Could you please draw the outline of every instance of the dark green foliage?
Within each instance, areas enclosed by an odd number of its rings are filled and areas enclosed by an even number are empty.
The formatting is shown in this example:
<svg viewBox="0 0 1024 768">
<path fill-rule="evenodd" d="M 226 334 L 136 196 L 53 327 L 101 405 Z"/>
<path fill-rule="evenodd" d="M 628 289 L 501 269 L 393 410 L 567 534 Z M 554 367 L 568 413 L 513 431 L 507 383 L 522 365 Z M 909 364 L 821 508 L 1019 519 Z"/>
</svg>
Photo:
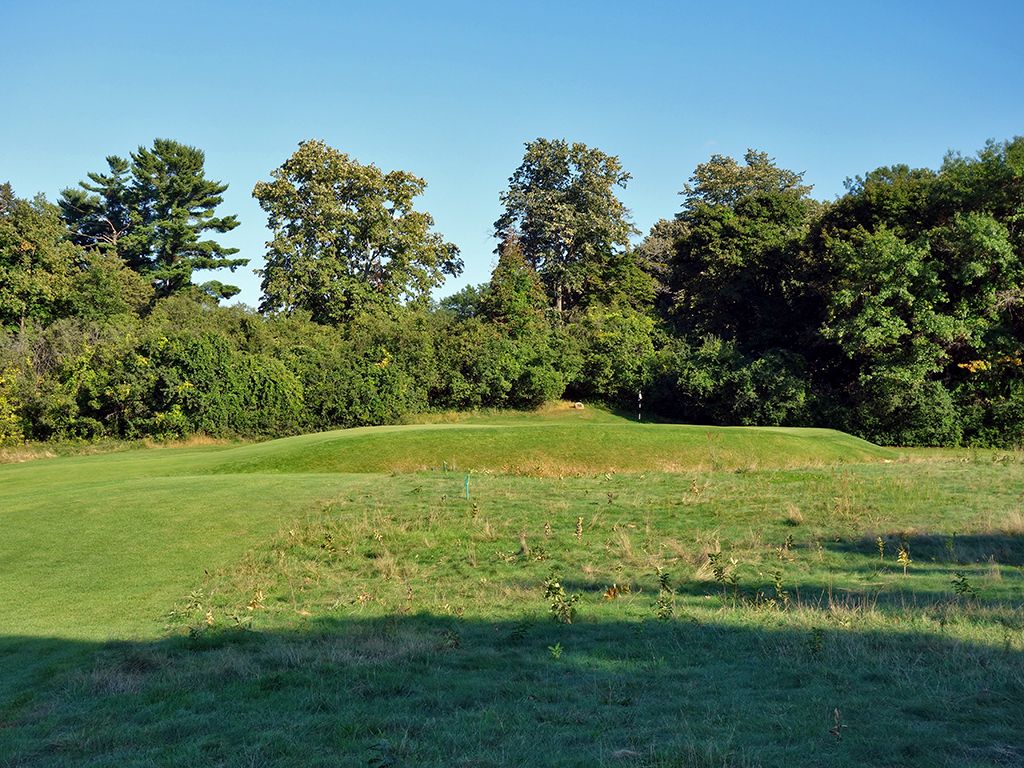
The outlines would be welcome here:
<svg viewBox="0 0 1024 768">
<path fill-rule="evenodd" d="M 644 386 L 647 366 L 654 352 L 655 321 L 649 316 L 628 310 L 608 310 L 593 306 L 570 329 L 578 343 L 582 358 L 582 364 L 578 374 L 571 384 L 571 390 L 577 397 L 606 400 L 617 403 L 635 404 L 638 390 Z"/>
<path fill-rule="evenodd" d="M 634 250 L 638 266 L 649 275 L 657 307 L 661 313 L 667 314 L 674 304 L 673 293 L 672 267 L 677 247 L 689 236 L 689 228 L 685 221 L 678 218 L 657 221 L 645 239 Z"/>
<path fill-rule="evenodd" d="M 517 338 L 541 331 L 546 325 L 545 314 L 547 303 L 543 285 L 535 270 L 528 264 L 520 243 L 514 233 L 509 233 L 499 248 L 499 258 L 486 291 L 481 294 L 479 302 L 479 311 L 482 316 L 511 336 Z"/>
<path fill-rule="evenodd" d="M 137 315 L 149 308 L 154 296 L 154 289 L 145 277 L 127 267 L 117 254 L 97 250 L 82 252 L 82 268 L 74 274 L 70 307 L 72 315 L 86 319 L 98 320 L 119 315 Z"/>
<path fill-rule="evenodd" d="M 248 264 L 248 259 L 229 258 L 238 251 L 202 237 L 206 231 L 225 233 L 239 226 L 236 216 L 217 217 L 214 213 L 228 185 L 206 179 L 204 170 L 205 156 L 201 150 L 167 139 L 156 139 L 152 148 L 141 147 L 130 155 L 130 161 L 114 155 L 107 158 L 109 173 L 89 173 L 89 181 L 80 182 L 79 189 L 66 189 L 62 194 L 60 206 L 75 243 L 84 247 L 117 254 L 129 267 L 149 278 L 158 296 L 168 296 L 191 285 L 193 272 L 198 269 L 236 268 Z M 214 281 L 207 288 L 225 299 L 237 293 L 237 288 Z"/>
<path fill-rule="evenodd" d="M 826 231 L 849 231 L 859 227 L 869 230 L 884 226 L 903 236 L 913 236 L 928 225 L 929 203 L 935 186 L 936 172 L 926 169 L 911 169 L 905 165 L 880 168 L 846 181 L 847 194 L 830 206 L 821 220 L 820 229 Z"/>
<path fill-rule="evenodd" d="M 142 348 L 156 372 L 153 401 L 155 414 L 152 433 L 183 432 L 179 425 L 187 425 L 187 430 L 209 434 L 236 434 L 240 435 L 285 434 L 296 429 L 302 420 L 302 388 L 295 376 L 278 360 L 236 351 L 224 338 L 214 335 L 192 335 L 175 338 L 153 340 Z"/>
<path fill-rule="evenodd" d="M 684 203 L 676 218 L 659 221 L 637 248 L 628 242 L 635 231 L 615 191 L 630 179 L 616 158 L 576 142 L 532 141 L 501 199 L 505 210 L 494 226 L 501 243 L 491 279 L 433 303 L 429 292 L 462 268 L 457 249 L 432 230 L 433 219 L 412 206 L 426 184 L 406 172 L 383 173 L 317 141 L 307 142 L 254 191 L 274 230 L 263 275 L 263 313 L 217 305 L 236 290 L 216 280 L 192 285 L 193 269 L 242 264 L 202 232 L 231 230 L 236 220 L 213 216 L 225 185 L 205 180 L 201 151 L 161 139 L 63 193 L 60 210 L 43 199 L 19 200 L 7 184 L 0 188 L 0 439 L 178 436 L 195 432 L 257 436 L 394 422 L 430 410 L 534 407 L 562 395 L 634 408 L 642 392 L 644 414 L 707 424 L 831 426 L 886 444 L 1020 446 L 1024 433 L 1024 138 L 989 143 L 974 157 L 949 154 L 937 172 L 894 164 L 849 180 L 846 195 L 827 204 L 812 200 L 800 174 L 777 167 L 766 153 L 750 150 L 741 163 L 719 155 L 698 166 L 683 189 Z"/>
<path fill-rule="evenodd" d="M 741 425 L 799 425 L 807 422 L 809 388 L 803 359 L 796 353 L 786 350 L 768 350 L 756 357 L 744 356 L 734 344 L 715 337 L 706 337 L 692 346 L 681 340 L 674 340 L 655 355 L 650 362 L 648 376 L 651 382 L 650 403 L 658 411 L 689 422 Z"/>
<path fill-rule="evenodd" d="M 824 255 L 819 291 L 828 298 L 828 311 L 820 335 L 842 350 L 848 361 L 842 374 L 846 393 L 835 400 L 847 409 L 851 429 L 881 442 L 921 444 L 1019 444 L 1019 363 L 1024 347 L 1024 330 L 1019 309 L 1024 295 L 1024 265 L 1020 224 L 1024 203 L 1024 138 L 1000 144 L 990 143 L 973 159 L 950 154 L 938 173 L 898 167 L 876 171 L 850 185 L 850 192 L 824 216 L 816 242 Z"/>
<path fill-rule="evenodd" d="M 487 283 L 478 285 L 469 285 L 453 294 L 440 300 L 437 307 L 441 311 L 450 313 L 460 320 L 464 320 L 479 316 L 482 310 L 481 306 L 490 287 Z"/>
<path fill-rule="evenodd" d="M 938 172 L 899 166 L 880 168 L 848 182 L 848 194 L 825 207 L 808 198 L 799 174 L 777 168 L 764 153 L 748 152 L 745 166 L 718 155 L 699 167 L 683 191 L 687 201 L 675 221 L 659 223 L 638 250 L 646 268 L 659 284 L 659 306 L 671 322 L 672 339 L 656 354 L 651 373 L 653 401 L 666 412 L 684 418 L 729 423 L 829 424 L 880 442 L 903 444 L 1019 444 L 1020 360 L 1024 355 L 1022 229 L 1024 202 L 1024 139 L 989 144 L 972 159 L 950 154 Z"/>
<path fill-rule="evenodd" d="M 696 338 L 708 334 L 734 340 L 746 349 L 764 349 L 791 344 L 812 327 L 814 309 L 807 295 L 807 270 L 803 244 L 819 205 L 806 196 L 810 188 L 798 184 L 801 175 L 776 168 L 762 152 L 747 154 L 748 167 L 738 167 L 733 161 L 718 156 L 699 168 L 684 191 L 688 199 L 672 234 L 671 252 L 664 254 L 667 288 L 672 297 L 671 310 L 682 333 Z M 655 229 L 654 238 L 663 239 L 665 235 Z M 652 242 L 646 251 L 658 248 Z"/>
<path fill-rule="evenodd" d="M 30 425 L 30 438 L 156 437 L 177 437 L 192 433 L 251 436 L 294 432 L 304 421 L 302 386 L 280 360 L 237 350 L 225 336 L 215 333 L 173 331 L 156 323 L 144 326 L 137 321 L 104 322 L 65 320 L 43 329 L 29 329 L 6 351 L 13 361 L 22 360 L 21 368 L 15 368 L 14 384 L 24 421 Z"/>
<path fill-rule="evenodd" d="M 437 339 L 437 376 L 430 400 L 435 406 L 454 409 L 470 409 L 484 407 L 530 408 L 561 396 L 565 388 L 564 370 L 554 345 L 553 332 L 549 330 L 524 338 L 511 338 L 492 325 L 476 320 L 451 325 Z"/>
</svg>

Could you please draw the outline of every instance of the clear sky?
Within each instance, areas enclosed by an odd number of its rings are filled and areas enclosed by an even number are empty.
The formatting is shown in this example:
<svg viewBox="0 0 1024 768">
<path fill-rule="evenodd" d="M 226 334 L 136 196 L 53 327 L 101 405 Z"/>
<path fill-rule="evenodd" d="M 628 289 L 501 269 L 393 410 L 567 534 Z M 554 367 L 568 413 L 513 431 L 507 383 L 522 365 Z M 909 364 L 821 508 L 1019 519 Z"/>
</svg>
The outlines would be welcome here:
<svg viewBox="0 0 1024 768">
<path fill-rule="evenodd" d="M 103 170 L 106 154 L 126 154 L 160 136 L 198 146 L 207 153 L 207 176 L 231 184 L 219 213 L 236 213 L 243 223 L 221 241 L 237 247 L 259 267 L 267 234 L 264 215 L 250 195 L 253 185 L 286 159 L 302 139 L 321 138 L 362 162 L 417 173 L 430 185 L 419 206 L 435 215 L 438 230 L 462 249 L 465 275 L 447 283 L 440 295 L 487 279 L 493 263 L 492 224 L 499 214 L 498 195 L 522 158 L 523 142 L 539 137 L 577 140 L 619 156 L 633 178 L 622 195 L 641 231 L 679 210 L 678 192 L 695 167 L 715 152 L 739 157 L 749 147 L 766 150 L 784 167 L 805 172 L 819 199 L 841 194 L 845 178 L 890 163 L 936 167 L 949 148 L 972 154 L 990 138 L 1002 140 L 1024 132 L 1024 2 L 969 2 L 386 2 L 41 2 L 0 0 L 0 175 L 23 197 L 42 191 L 51 199 L 92 170 Z M 259 280 L 247 269 L 220 278 L 244 287 L 240 299 L 254 306 L 259 300 Z"/>
</svg>

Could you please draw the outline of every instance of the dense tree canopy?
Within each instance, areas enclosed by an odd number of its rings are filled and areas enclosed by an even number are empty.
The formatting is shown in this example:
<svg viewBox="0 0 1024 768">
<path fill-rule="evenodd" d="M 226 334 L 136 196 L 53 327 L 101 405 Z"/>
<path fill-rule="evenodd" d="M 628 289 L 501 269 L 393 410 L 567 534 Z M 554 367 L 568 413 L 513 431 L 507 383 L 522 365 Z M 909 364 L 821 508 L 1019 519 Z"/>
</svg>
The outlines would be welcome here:
<svg viewBox="0 0 1024 768">
<path fill-rule="evenodd" d="M 507 330 L 510 335 L 520 336 L 544 324 L 547 304 L 543 286 L 535 271 L 527 262 L 518 239 L 510 233 L 499 248 L 498 262 L 492 274 L 488 288 L 481 297 L 481 314 L 494 324 Z"/>
<path fill-rule="evenodd" d="M 430 214 L 414 209 L 414 200 L 425 190 L 426 182 L 406 171 L 383 172 L 374 165 L 364 165 L 319 140 L 304 141 L 286 162 L 271 173 L 273 181 L 257 183 L 252 193 L 268 215 L 268 225 L 274 237 L 267 244 L 266 263 L 262 270 L 263 312 L 307 310 L 318 323 L 332 324 L 349 321 L 369 308 L 393 305 L 402 300 L 422 300 L 448 276 L 458 275 L 463 267 L 457 247 L 432 230 L 434 222 Z"/>
<path fill-rule="evenodd" d="M 631 247 L 632 224 L 615 191 L 629 179 L 617 159 L 583 145 L 543 139 L 531 142 L 502 199 L 498 257 L 489 281 L 432 303 L 430 292 L 462 266 L 458 250 L 433 230 L 432 217 L 413 206 L 425 182 L 404 171 L 385 172 L 311 140 L 253 190 L 271 223 L 260 311 L 217 303 L 232 290 L 216 281 L 192 287 L 193 269 L 243 263 L 200 233 L 232 229 L 235 219 L 213 215 L 225 185 L 204 180 L 200 151 L 163 140 L 124 159 L 108 157 L 108 169 L 62 195 L 60 209 L 41 198 L 19 199 L 9 185 L 0 185 L 0 442 L 107 436 L 264 435 L 393 421 L 418 410 L 533 406 L 559 395 L 632 405 L 641 389 L 646 412 L 699 423 L 834 426 L 882 443 L 1024 446 L 1024 138 L 989 143 L 974 156 L 948 155 L 936 171 L 893 164 L 852 178 L 843 196 L 825 203 L 812 199 L 800 173 L 779 168 L 766 153 L 749 150 L 742 163 L 716 154 L 684 183 L 682 210 L 656 224 L 642 244 Z"/>
<path fill-rule="evenodd" d="M 84 256 L 70 241 L 61 221 L 59 210 L 40 196 L 31 201 L 17 198 L 10 184 L 1 184 L 0 189 L 0 327 L 23 325 L 29 320 L 48 322 L 65 315 L 72 297 L 74 279 Z"/>
<path fill-rule="evenodd" d="M 802 183 L 803 174 L 778 168 L 766 152 L 748 149 L 742 166 L 732 158 L 718 154 L 712 155 L 708 162 L 698 165 L 681 193 L 685 197 L 684 210 L 691 211 L 699 205 L 733 207 L 743 198 L 781 193 L 787 193 L 797 197 L 803 197 L 811 191 L 811 187 Z"/>
</svg>

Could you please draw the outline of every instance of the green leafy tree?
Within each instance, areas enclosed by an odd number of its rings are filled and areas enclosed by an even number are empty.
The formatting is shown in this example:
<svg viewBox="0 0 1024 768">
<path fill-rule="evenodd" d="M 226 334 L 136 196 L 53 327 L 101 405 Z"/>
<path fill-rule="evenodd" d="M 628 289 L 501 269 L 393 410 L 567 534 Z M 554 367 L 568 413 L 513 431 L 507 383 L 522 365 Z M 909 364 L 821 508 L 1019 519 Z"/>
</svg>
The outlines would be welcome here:
<svg viewBox="0 0 1024 768">
<path fill-rule="evenodd" d="M 91 172 L 87 174 L 89 180 L 80 182 L 78 188 L 68 188 L 62 192 L 59 204 L 75 243 L 81 246 L 121 255 L 130 267 L 138 271 L 147 266 L 141 262 L 131 263 L 132 253 L 126 249 L 121 254 L 118 247 L 122 237 L 128 234 L 132 227 L 131 174 L 131 162 L 121 157 L 113 155 L 106 157 L 109 173 Z"/>
<path fill-rule="evenodd" d="M 806 196 L 810 188 L 800 183 L 801 174 L 777 168 L 765 153 L 749 150 L 745 166 L 717 155 L 697 168 L 684 190 L 686 201 L 674 229 L 663 223 L 640 249 L 645 253 L 653 253 L 652 264 L 664 259 L 668 265 L 660 269 L 667 284 L 673 312 L 683 332 L 697 338 L 709 334 L 735 341 L 745 349 L 755 351 L 801 343 L 799 337 L 816 324 L 808 321 L 816 309 L 808 302 L 804 242 L 820 205 Z"/>
<path fill-rule="evenodd" d="M 799 425 L 805 423 L 808 391 L 808 384 L 802 357 L 786 350 L 770 350 L 755 357 L 744 356 L 734 342 L 707 335 L 691 343 L 678 337 L 672 339 L 654 355 L 649 364 L 650 404 L 662 413 L 696 423 L 759 425 Z"/>
<path fill-rule="evenodd" d="M 932 203 L 937 175 L 935 171 L 928 169 L 913 169 L 904 164 L 879 168 L 845 181 L 847 193 L 828 208 L 815 232 L 816 239 L 826 232 L 851 231 L 859 227 L 870 231 L 882 226 L 911 241 L 933 224 L 934 215 Z"/>
<path fill-rule="evenodd" d="M 456 292 L 439 300 L 437 307 L 440 311 L 449 313 L 459 320 L 466 320 L 480 315 L 482 304 L 490 288 L 488 283 L 474 285 L 468 285 Z"/>
<path fill-rule="evenodd" d="M 692 211 L 700 205 L 733 207 L 744 198 L 766 194 L 787 193 L 799 198 L 804 197 L 811 191 L 811 187 L 802 183 L 803 174 L 779 168 L 766 152 L 748 149 L 744 158 L 744 166 L 731 157 L 715 154 L 708 161 L 697 166 L 692 176 L 681 193 L 685 198 L 684 211 Z"/>
<path fill-rule="evenodd" d="M 595 301 L 608 304 L 622 302 L 631 303 L 649 301 L 653 292 L 652 283 L 639 267 L 629 244 L 629 237 L 636 232 L 626 208 L 616 195 L 615 188 L 624 188 L 631 176 L 623 170 L 618 158 L 582 144 L 540 138 L 527 144 L 522 163 L 509 180 L 509 188 L 499 196 L 505 211 L 495 223 L 495 235 L 501 243 L 511 236 L 517 237 L 527 262 L 539 275 L 551 303 L 559 312 L 587 305 Z"/>
<path fill-rule="evenodd" d="M 638 264 L 653 280 L 654 294 L 659 310 L 668 313 L 672 305 L 672 266 L 681 243 L 689 236 L 689 225 L 680 218 L 658 220 L 635 250 Z"/>
<path fill-rule="evenodd" d="M 122 314 L 139 314 L 153 301 L 154 290 L 150 282 L 142 275 L 129 268 L 115 253 L 97 250 L 83 252 L 83 266 L 74 276 L 70 301 L 71 313 L 76 316 L 89 319 L 100 319 Z"/>
<path fill-rule="evenodd" d="M 527 262 L 520 244 L 514 234 L 509 234 L 499 249 L 499 258 L 488 287 L 480 302 L 482 314 L 491 322 L 506 330 L 512 336 L 519 337 L 548 326 L 543 316 L 548 305 L 543 286 L 537 274 Z"/>
<path fill-rule="evenodd" d="M 820 335 L 839 347 L 847 363 L 829 369 L 825 389 L 830 400 L 849 404 L 849 427 L 880 442 L 917 443 L 984 442 L 1006 443 L 1021 433 L 1022 378 L 1024 279 L 1024 138 L 1005 142 L 990 142 L 974 157 L 949 154 L 938 172 L 898 166 L 877 169 L 848 183 L 848 193 L 828 209 L 811 240 L 820 269 L 819 288 L 829 308 Z"/>
<path fill-rule="evenodd" d="M 271 174 L 273 181 L 256 183 L 253 194 L 267 214 L 273 238 L 267 243 L 266 264 L 261 273 L 263 297 L 260 307 L 263 312 L 307 311 L 317 323 L 329 324 L 346 323 L 373 306 L 392 306 L 404 300 L 423 301 L 446 277 L 461 274 L 462 264 L 457 247 L 432 230 L 435 221 L 428 213 L 414 210 L 414 200 L 426 189 L 425 181 L 403 170 L 384 173 L 374 165 L 364 165 L 319 140 L 303 141 L 296 152 Z"/>
<path fill-rule="evenodd" d="M 582 357 L 582 364 L 574 381 L 570 382 L 570 390 L 574 396 L 603 399 L 618 403 L 635 404 L 638 390 L 646 384 L 646 375 L 654 349 L 656 330 L 654 319 L 650 315 L 625 308 L 612 310 L 596 306 L 589 309 L 569 329 L 577 337 Z"/>
<path fill-rule="evenodd" d="M 58 209 L 40 196 L 31 201 L 16 198 L 9 183 L 0 186 L 0 327 L 23 327 L 28 320 L 45 323 L 68 313 L 73 290 L 73 283 L 83 254 L 68 240 Z"/>
<path fill-rule="evenodd" d="M 975 156 L 966 157 L 958 153 L 949 153 L 942 164 L 931 200 L 937 218 L 944 219 L 956 212 L 976 211 L 988 213 L 1006 224 L 1017 247 L 1024 246 L 1024 135 L 1003 142 L 989 141 Z"/>
<path fill-rule="evenodd" d="M 215 216 L 228 185 L 205 178 L 205 154 L 200 150 L 169 139 L 156 139 L 152 148 L 141 147 L 130 155 L 130 161 L 114 155 L 107 158 L 109 173 L 90 173 L 77 189 L 64 189 L 60 202 L 61 210 L 77 244 L 115 253 L 130 267 L 150 279 L 158 297 L 170 295 L 192 285 L 194 270 L 233 269 L 248 263 L 248 259 L 230 258 L 239 251 L 202 236 L 207 232 L 226 233 L 239 225 L 236 216 Z M 238 293 L 237 287 L 214 281 L 204 285 L 221 299 Z"/>
<path fill-rule="evenodd" d="M 948 363 L 948 350 L 963 328 L 956 317 L 941 310 L 949 302 L 939 275 L 925 243 L 910 244 L 884 226 L 875 232 L 855 231 L 849 238 L 832 242 L 829 253 L 830 271 L 834 276 L 823 336 L 837 344 L 852 363 L 852 429 L 872 439 L 887 444 L 945 444 L 958 442 L 962 431 L 948 391 L 938 382 L 938 375 Z"/>
</svg>

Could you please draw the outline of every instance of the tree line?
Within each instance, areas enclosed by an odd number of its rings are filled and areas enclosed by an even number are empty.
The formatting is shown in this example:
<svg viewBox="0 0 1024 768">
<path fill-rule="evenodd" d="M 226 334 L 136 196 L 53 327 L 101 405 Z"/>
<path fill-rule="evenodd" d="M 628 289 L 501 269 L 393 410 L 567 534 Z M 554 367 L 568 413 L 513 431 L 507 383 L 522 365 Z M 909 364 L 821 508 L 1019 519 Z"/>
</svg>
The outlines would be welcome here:
<svg viewBox="0 0 1024 768">
<path fill-rule="evenodd" d="M 0 440 L 174 437 L 195 433 L 253 436 L 392 422 L 419 411 L 489 407 L 529 408 L 561 396 L 631 406 L 642 390 L 646 408 L 666 418 L 702 423 L 836 427 L 885 444 L 1020 446 L 1024 432 L 1024 138 L 989 143 L 971 157 L 950 152 L 937 170 L 895 164 L 847 180 L 845 194 L 832 201 L 815 200 L 801 173 L 779 168 L 766 153 L 751 150 L 740 160 L 713 154 L 681 187 L 681 204 L 642 239 L 619 195 L 631 179 L 618 158 L 580 143 L 543 139 L 529 142 L 500 199 L 503 211 L 493 226 L 498 260 L 489 281 L 435 302 L 431 293 L 463 268 L 460 252 L 416 203 L 427 182 L 407 171 L 383 172 L 317 140 L 306 141 L 252 190 L 269 224 L 258 309 L 220 305 L 239 291 L 221 280 L 196 281 L 197 270 L 236 270 L 249 262 L 215 239 L 239 225 L 236 216 L 219 214 L 227 184 L 206 178 L 203 151 L 163 138 L 126 156 L 107 156 L 105 168 L 62 192 L 58 201 L 18 198 L 9 184 L 0 185 Z"/>
</svg>

